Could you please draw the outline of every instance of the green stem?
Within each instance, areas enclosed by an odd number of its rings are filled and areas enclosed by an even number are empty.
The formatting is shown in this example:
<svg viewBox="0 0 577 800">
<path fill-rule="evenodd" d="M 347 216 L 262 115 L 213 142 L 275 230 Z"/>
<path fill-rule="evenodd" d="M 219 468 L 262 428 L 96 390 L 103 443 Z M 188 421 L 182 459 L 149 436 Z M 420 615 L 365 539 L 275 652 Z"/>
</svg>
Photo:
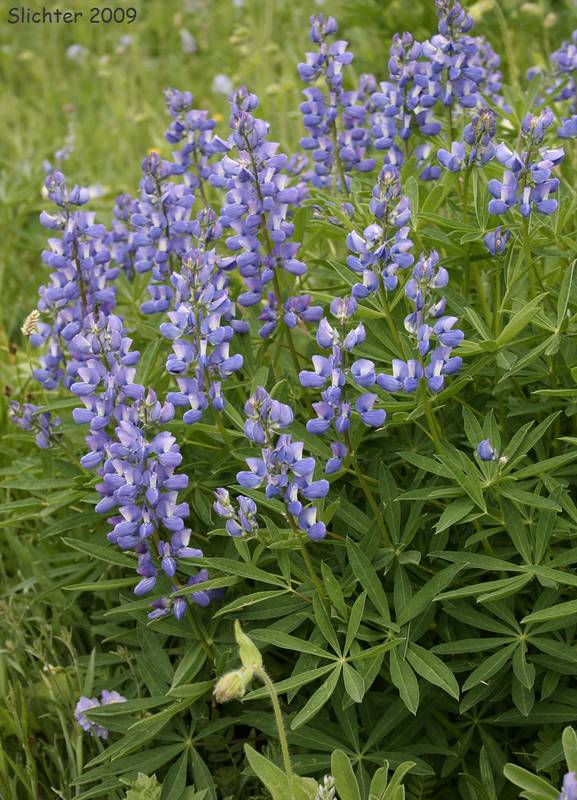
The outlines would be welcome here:
<svg viewBox="0 0 577 800">
<path fill-rule="evenodd" d="M 300 364 L 298 356 L 291 333 L 291 329 L 284 323 L 284 330 L 288 346 L 296 373 L 298 377 L 300 370 Z M 273 286 L 279 312 L 282 307 L 282 298 L 277 271 L 273 271 Z"/>
<path fill-rule="evenodd" d="M 297 539 L 301 553 L 309 575 L 323 604 L 327 609 L 328 603 L 324 590 L 323 585 L 315 571 L 306 546 L 306 542 L 297 525 L 292 514 L 287 513 L 287 518 L 294 534 Z"/>
<path fill-rule="evenodd" d="M 534 293 L 533 288 L 534 290 L 533 281 L 537 282 L 541 291 L 546 292 L 545 288 L 537 269 L 537 265 L 533 263 L 530 238 L 530 224 L 528 218 L 524 217 L 523 220 L 523 245 L 525 257 L 527 264 L 527 271 L 529 279 L 529 285 L 532 296 Z"/>
<path fill-rule="evenodd" d="M 333 148 L 338 172 L 344 193 L 348 195 L 349 191 L 347 186 L 344 168 L 340 157 L 338 143 L 338 137 L 336 123 L 334 120 L 331 126 L 331 136 L 333 143 Z"/>
<path fill-rule="evenodd" d="M 196 635 L 200 643 L 208 658 L 214 663 L 216 662 L 216 655 L 212 646 L 208 640 L 205 631 L 200 626 L 190 605 L 187 602 L 187 615 L 193 631 Z"/>
<path fill-rule="evenodd" d="M 470 267 L 470 245 L 468 242 L 465 246 L 464 282 L 463 293 L 467 303 L 469 300 L 469 296 L 471 280 Z M 469 211 L 468 203 L 469 195 L 469 185 L 472 165 L 469 165 L 465 172 L 463 186 L 463 222 L 468 223 Z"/>
<path fill-rule="evenodd" d="M 431 437 L 438 452 L 441 453 L 442 451 L 437 424 L 432 410 L 429 403 L 426 385 L 423 382 L 421 389 L 421 393 L 424 413 L 427 420 Z"/>
<path fill-rule="evenodd" d="M 224 443 L 228 451 L 230 452 L 232 448 L 232 443 L 227 431 L 222 420 L 221 413 L 215 409 L 215 415 L 216 423 Z"/>
<path fill-rule="evenodd" d="M 294 798 L 293 775 L 288 746 L 288 742 L 277 692 L 272 681 L 263 667 L 259 667 L 254 670 L 256 676 L 260 679 L 266 688 L 270 697 L 274 712 L 276 725 L 279 736 L 285 772 L 286 774 L 289 787 L 289 795 L 291 799 Z"/>
<path fill-rule="evenodd" d="M 382 275 L 378 278 L 380 283 L 379 293 L 382 307 L 386 321 L 394 341 L 398 349 L 398 355 L 405 357 L 405 351 L 397 328 L 395 325 L 389 306 L 387 294 L 384 285 Z"/>
<path fill-rule="evenodd" d="M 497 257 L 495 261 L 495 273 L 494 306 L 494 338 L 497 339 L 500 333 L 500 321 L 501 299 L 501 271 L 503 263 L 501 258 Z"/>
<path fill-rule="evenodd" d="M 345 444 L 349 454 L 354 471 L 376 520 L 383 537 L 384 546 L 388 548 L 392 546 L 392 539 L 388 530 L 380 509 L 372 494 L 372 493 L 360 468 L 354 451 L 352 445 L 348 431 L 345 431 L 344 436 Z"/>
</svg>

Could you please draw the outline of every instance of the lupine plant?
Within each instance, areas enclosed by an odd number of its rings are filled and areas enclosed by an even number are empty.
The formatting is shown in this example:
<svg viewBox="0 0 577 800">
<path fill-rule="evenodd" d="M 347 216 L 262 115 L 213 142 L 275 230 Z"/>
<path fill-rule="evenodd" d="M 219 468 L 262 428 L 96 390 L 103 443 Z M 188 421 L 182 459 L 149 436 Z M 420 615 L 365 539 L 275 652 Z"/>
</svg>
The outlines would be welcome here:
<svg viewBox="0 0 577 800">
<path fill-rule="evenodd" d="M 332 15 L 310 17 L 311 48 L 296 67 L 304 98 L 291 120 L 294 135 L 280 145 L 251 88 L 237 85 L 229 95 L 229 118 L 218 123 L 185 89 L 166 89 L 166 147 L 145 155 L 136 192 L 117 196 L 108 215 L 90 210 L 91 192 L 52 167 L 44 180 L 41 222 L 49 236 L 41 257 L 47 272 L 23 329 L 8 410 L 20 448 L 30 438 L 42 451 L 38 458 L 28 453 L 2 475 L 18 496 L 4 507 L 14 525 L 36 518 L 39 537 L 59 544 L 43 580 L 16 578 L 18 590 L 72 605 L 78 630 L 59 637 L 67 653 L 82 652 L 77 673 L 53 665 L 43 677 L 50 707 L 57 712 L 74 768 L 72 784 L 58 787 L 60 798 L 122 798 L 127 785 L 167 800 L 271 797 L 275 800 L 407 800 L 439 796 L 476 800 L 577 799 L 577 748 L 570 724 L 575 718 L 577 511 L 575 500 L 577 337 L 575 161 L 577 32 L 550 55 L 550 68 L 529 71 L 527 91 L 511 89 L 500 59 L 458 0 L 435 0 L 438 27 L 420 42 L 410 31 L 395 34 L 377 74 L 355 74 L 353 55 Z M 13 696 L 4 765 L 14 771 L 13 796 L 47 797 L 48 786 L 27 794 L 35 760 L 47 760 L 48 745 L 31 737 L 21 715 L 27 699 Z M 16 528 L 9 546 L 21 550 Z"/>
</svg>

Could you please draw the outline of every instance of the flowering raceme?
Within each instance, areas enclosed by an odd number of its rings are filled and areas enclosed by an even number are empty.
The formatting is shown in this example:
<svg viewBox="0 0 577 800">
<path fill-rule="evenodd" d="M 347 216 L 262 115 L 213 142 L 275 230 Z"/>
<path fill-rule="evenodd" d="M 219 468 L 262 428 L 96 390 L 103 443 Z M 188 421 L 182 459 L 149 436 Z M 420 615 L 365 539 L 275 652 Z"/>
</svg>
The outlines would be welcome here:
<svg viewBox="0 0 577 800">
<path fill-rule="evenodd" d="M 168 312 L 169 321 L 160 325 L 160 333 L 171 341 L 173 350 L 167 361 L 167 371 L 177 377 L 179 391 L 169 393 L 168 398 L 173 405 L 187 407 L 183 420 L 189 424 L 199 421 L 210 403 L 217 413 L 223 410 L 222 381 L 240 369 L 243 362 L 241 354 L 230 355 L 230 344 L 235 332 L 246 333 L 248 329 L 247 323 L 234 318 L 235 308 L 229 297 L 228 276 L 222 267 L 229 259 L 219 259 L 214 248 L 208 247 L 221 231 L 213 211 L 208 209 L 200 212 L 195 222 L 196 247 L 187 252 L 180 270 L 171 275 L 173 291 L 173 310 Z"/>
<path fill-rule="evenodd" d="M 299 188 L 289 185 L 289 176 L 286 170 L 288 160 L 286 155 L 278 152 L 278 144 L 268 141 L 268 123 L 253 116 L 252 112 L 259 106 L 257 97 L 241 87 L 230 96 L 231 110 L 230 124 L 233 132 L 229 140 L 231 154 L 225 155 L 216 166 L 210 178 L 211 183 L 215 188 L 226 189 L 226 201 L 220 212 L 219 223 L 233 232 L 226 240 L 226 245 L 234 254 L 229 268 L 236 267 L 247 289 L 238 296 L 238 304 L 244 307 L 251 307 L 265 300 L 265 308 L 260 317 L 264 323 L 259 332 L 264 337 L 270 335 L 277 326 L 282 300 L 278 270 L 300 277 L 308 270 L 305 264 L 297 258 L 300 243 L 292 241 L 294 225 L 289 218 L 289 209 L 300 201 Z M 294 327 L 295 317 L 303 321 L 318 317 L 318 310 L 310 308 L 306 300 L 291 302 L 288 327 Z M 272 291 L 267 292 L 268 284 L 272 284 Z"/>
<path fill-rule="evenodd" d="M 343 86 L 343 69 L 353 61 L 353 55 L 347 49 L 349 44 L 342 40 L 331 41 L 339 29 L 333 16 L 326 18 L 321 14 L 310 18 L 311 26 L 310 37 L 318 50 L 306 53 L 306 61 L 298 65 L 299 75 L 305 83 L 317 84 L 322 77 L 326 88 L 326 93 L 316 84 L 304 90 L 305 100 L 300 107 L 304 125 L 309 134 L 301 139 L 301 146 L 312 155 L 313 171 L 310 179 L 313 187 L 326 188 L 339 181 L 343 190 L 349 190 L 350 180 L 346 173 L 353 171 L 368 172 L 373 171 L 376 161 L 365 154 L 371 141 L 368 132 L 364 125 L 367 109 L 363 101 L 371 84 L 371 76 L 361 83 L 358 91 L 346 92 Z"/>
<path fill-rule="evenodd" d="M 49 448 L 57 439 L 58 435 L 57 429 L 61 426 L 61 420 L 50 413 L 33 404 L 29 403 L 20 404 L 16 401 L 11 401 L 9 408 L 9 413 L 11 421 L 20 428 L 27 431 L 34 431 L 36 434 L 35 439 L 37 446 L 43 449 Z"/>
<path fill-rule="evenodd" d="M 546 108 L 538 115 L 528 114 L 522 121 L 522 134 L 526 142 L 527 149 L 520 154 L 512 150 L 502 142 L 495 150 L 495 158 L 506 167 L 501 181 L 494 179 L 489 181 L 488 188 L 493 198 L 489 203 L 489 213 L 500 216 L 516 206 L 523 217 L 528 218 L 534 210 L 543 215 L 553 214 L 557 208 L 558 201 L 550 195 L 557 193 L 560 181 L 552 176 L 553 170 L 564 158 L 564 148 L 547 149 L 538 147 L 543 141 L 546 131 L 553 123 L 553 113 Z"/>
<path fill-rule="evenodd" d="M 372 196 L 369 206 L 377 222 L 370 225 L 365 229 L 362 236 L 355 232 L 350 233 L 346 239 L 349 250 L 354 254 L 347 257 L 347 264 L 351 270 L 362 277 L 362 283 L 355 284 L 352 289 L 352 296 L 359 301 L 376 292 L 382 287 L 388 291 L 394 290 L 398 283 L 397 270 L 410 267 L 414 260 L 410 251 L 414 245 L 409 236 L 410 206 L 408 198 L 403 194 L 398 168 L 385 165 L 372 191 Z"/>
<path fill-rule="evenodd" d="M 290 407 L 270 397 L 264 388 L 259 387 L 245 404 L 246 421 L 244 427 L 245 434 L 250 441 L 263 445 L 260 458 L 251 457 L 245 460 L 249 470 L 237 472 L 237 481 L 244 489 L 255 489 L 265 485 L 265 493 L 268 498 L 280 498 L 284 503 L 286 516 L 293 530 L 300 530 L 313 540 L 325 538 L 326 530 L 324 523 L 317 520 L 317 507 L 309 502 L 324 498 L 330 489 L 326 479 L 314 480 L 316 463 L 314 457 L 305 456 L 303 442 L 294 442 L 290 434 L 278 433 L 293 422 L 293 413 Z M 218 515 L 228 520 L 227 528 L 230 535 L 242 535 L 243 530 L 253 531 L 255 508 L 244 496 L 239 497 L 239 505 L 245 520 L 231 527 L 228 522 L 234 521 L 235 514 L 226 490 L 218 488 L 214 508 Z"/>
</svg>

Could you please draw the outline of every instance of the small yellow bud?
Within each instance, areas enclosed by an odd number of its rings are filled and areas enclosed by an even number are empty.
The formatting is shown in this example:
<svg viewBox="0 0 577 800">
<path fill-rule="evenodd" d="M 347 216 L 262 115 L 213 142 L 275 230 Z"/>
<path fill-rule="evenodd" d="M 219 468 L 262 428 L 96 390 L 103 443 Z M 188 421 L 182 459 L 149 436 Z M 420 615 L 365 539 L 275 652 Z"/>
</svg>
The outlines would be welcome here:
<svg viewBox="0 0 577 800">
<path fill-rule="evenodd" d="M 261 654 L 256 646 L 253 642 L 242 630 L 239 621 L 235 620 L 235 635 L 236 641 L 239 647 L 239 656 L 242 664 L 253 671 L 262 668 L 263 663 Z"/>
<path fill-rule="evenodd" d="M 556 25 L 558 18 L 554 12 L 551 12 L 546 15 L 544 20 L 543 25 L 545 29 L 552 29 Z"/>
<path fill-rule="evenodd" d="M 217 681 L 213 693 L 217 703 L 224 703 L 236 699 L 241 699 L 244 695 L 248 686 L 253 676 L 253 672 L 248 668 L 244 667 L 240 669 L 226 673 Z"/>
</svg>

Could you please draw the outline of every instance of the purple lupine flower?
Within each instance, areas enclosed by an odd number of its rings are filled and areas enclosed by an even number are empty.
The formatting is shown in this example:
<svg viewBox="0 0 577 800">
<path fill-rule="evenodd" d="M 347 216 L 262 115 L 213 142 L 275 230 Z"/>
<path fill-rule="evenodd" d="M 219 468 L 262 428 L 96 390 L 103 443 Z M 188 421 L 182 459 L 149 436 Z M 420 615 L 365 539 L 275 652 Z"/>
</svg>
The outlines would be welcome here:
<svg viewBox="0 0 577 800">
<path fill-rule="evenodd" d="M 571 117 L 563 119 L 562 125 L 557 128 L 557 134 L 559 138 L 564 139 L 570 139 L 577 138 L 577 115 L 572 115 Z"/>
<path fill-rule="evenodd" d="M 372 191 L 370 208 L 377 221 L 366 227 L 361 235 L 354 230 L 347 237 L 347 245 L 352 254 L 347 257 L 347 264 L 352 271 L 362 277 L 362 283 L 355 284 L 352 289 L 352 295 L 355 299 L 360 300 L 378 291 L 381 286 L 388 291 L 395 289 L 398 283 L 397 270 L 410 267 L 414 260 L 410 251 L 414 245 L 409 236 L 410 205 L 407 197 L 402 192 L 398 168 L 385 165 Z"/>
<path fill-rule="evenodd" d="M 201 420 L 206 409 L 211 405 L 218 413 L 223 410 L 225 403 L 222 393 L 222 383 L 242 367 L 243 359 L 240 354 L 231 355 L 230 346 L 235 332 L 246 332 L 246 324 L 235 319 L 235 308 L 229 297 L 227 274 L 220 269 L 221 260 L 217 257 L 215 248 L 209 249 L 207 241 L 199 238 L 197 247 L 188 251 L 180 271 L 173 273 L 170 280 L 173 288 L 173 309 L 167 313 L 168 321 L 160 325 L 160 333 L 172 342 L 172 352 L 167 359 L 166 368 L 169 373 L 176 376 L 179 391 L 169 392 L 168 399 L 173 405 L 187 408 L 182 419 L 189 425 Z M 212 212 L 202 212 L 204 222 Z M 212 230 L 211 226 L 199 226 L 199 230 Z"/>
<path fill-rule="evenodd" d="M 292 409 L 270 397 L 263 387 L 258 387 L 255 394 L 245 404 L 246 415 L 245 432 L 249 440 L 262 445 L 259 457 L 246 458 L 247 469 L 237 473 L 237 480 L 240 486 L 249 489 L 264 487 L 266 496 L 270 498 L 277 497 L 284 502 L 287 516 L 304 532 L 312 538 L 323 538 L 325 534 L 324 524 L 316 521 L 316 506 L 309 502 L 324 498 L 330 489 L 326 479 L 314 480 L 316 465 L 314 457 L 304 455 L 304 442 L 293 442 L 291 434 L 278 434 L 279 428 L 287 427 L 292 422 L 293 414 Z M 231 535 L 241 535 L 246 528 L 241 515 L 245 516 L 247 525 L 253 530 L 256 509 L 246 497 L 243 503 L 239 500 L 239 513 L 235 512 L 227 492 L 220 488 L 216 493 L 215 511 L 221 516 L 238 524 L 227 529 Z"/>
<path fill-rule="evenodd" d="M 452 172 L 457 172 L 466 167 L 470 167 L 474 165 L 483 165 L 492 159 L 495 153 L 495 148 L 492 141 L 496 131 L 495 115 L 488 109 L 482 109 L 473 115 L 469 124 L 464 128 L 463 135 L 464 142 L 453 142 L 450 152 L 443 148 L 439 149 L 437 153 L 437 158 L 444 168 Z M 468 153 L 465 144 L 469 146 Z"/>
<path fill-rule="evenodd" d="M 135 202 L 130 221 L 135 231 L 132 242 L 136 248 L 135 268 L 138 273 L 151 272 L 151 282 L 148 289 L 151 299 L 142 305 L 141 309 L 144 314 L 160 313 L 168 309 L 171 297 L 171 287 L 165 283 L 192 246 L 192 237 L 195 233 L 195 223 L 192 218 L 192 210 L 198 197 L 201 206 L 207 207 L 206 186 L 214 167 L 210 160 L 227 152 L 229 145 L 214 133 L 215 121 L 209 118 L 206 111 L 194 109 L 192 94 L 168 88 L 164 94 L 167 109 L 173 121 L 166 132 L 166 140 L 175 147 L 172 161 L 162 159 L 158 153 L 152 152 L 143 160 L 139 199 Z"/>
<path fill-rule="evenodd" d="M 341 170 L 345 173 L 352 171 L 371 172 L 376 162 L 365 153 L 371 141 L 364 124 L 367 112 L 366 102 L 373 83 L 372 76 L 363 76 L 357 91 L 345 91 L 343 87 L 343 68 L 352 62 L 353 56 L 347 49 L 348 43 L 341 40 L 329 41 L 337 33 L 337 24 L 333 17 L 324 18 L 322 14 L 311 17 L 311 39 L 318 47 L 316 52 L 306 52 L 306 61 L 298 65 L 299 75 L 304 82 L 311 83 L 323 77 L 326 88 L 326 93 L 316 86 L 304 90 L 305 100 L 300 107 L 307 135 L 301 139 L 301 148 L 311 152 L 313 171 L 309 177 L 313 187 L 326 188 L 344 179 Z M 345 174 L 343 190 L 349 190 L 350 180 Z"/>
<path fill-rule="evenodd" d="M 462 362 L 460 357 L 451 355 L 451 351 L 463 341 L 464 335 L 462 331 L 455 327 L 458 321 L 457 317 L 445 315 L 446 301 L 444 296 L 438 297 L 436 292 L 447 285 L 449 276 L 447 270 L 438 265 L 439 257 L 437 251 L 431 251 L 428 256 L 422 255 L 413 269 L 412 276 L 405 286 L 405 294 L 414 310 L 406 316 L 404 322 L 405 328 L 412 338 L 418 358 L 405 360 L 396 359 L 392 360 L 392 374 L 378 374 L 375 379 L 377 386 L 388 392 L 401 392 L 411 393 L 417 390 L 422 379 L 426 379 L 429 391 L 438 392 L 443 388 L 445 377 L 456 372 L 461 368 Z M 431 347 L 432 343 L 436 343 L 435 347 Z"/>
<path fill-rule="evenodd" d="M 38 331 L 29 338 L 34 346 L 46 348 L 40 359 L 40 367 L 34 371 L 34 377 L 49 391 L 62 383 L 69 388 L 74 372 L 74 365 L 84 360 L 84 356 L 68 344 L 83 327 L 84 317 L 98 310 L 108 315 L 115 306 L 115 291 L 112 283 L 119 274 L 119 269 L 110 266 L 111 256 L 107 241 L 108 237 L 105 227 L 95 223 L 95 213 L 79 210 L 89 199 L 88 189 L 76 186 L 69 190 L 61 172 L 53 172 L 45 179 L 44 188 L 46 195 L 57 207 L 53 213 L 42 212 L 40 219 L 42 225 L 58 234 L 48 239 L 48 248 L 42 252 L 43 261 L 51 270 L 49 283 L 40 287 L 38 308 L 46 321 L 38 325 Z M 69 351 L 73 366 L 65 356 L 63 348 Z"/>
<path fill-rule="evenodd" d="M 577 31 L 574 31 L 570 41 L 564 41 L 561 45 L 558 50 L 553 52 L 550 57 L 553 70 L 554 81 L 547 93 L 554 98 L 556 102 L 570 100 L 571 102 L 570 109 L 572 113 L 577 113 L 577 85 L 575 79 L 575 72 L 577 69 Z"/>
<path fill-rule="evenodd" d="M 332 442 L 330 446 L 332 455 L 325 465 L 325 474 L 332 474 L 340 470 L 343 460 L 347 456 L 347 451 L 345 445 L 338 441 Z"/>
<path fill-rule="evenodd" d="M 491 443 L 489 439 L 485 439 L 480 442 L 477 447 L 477 454 L 479 458 L 483 461 L 497 461 L 497 454 Z"/>
<path fill-rule="evenodd" d="M 43 411 L 40 407 L 30 403 L 21 404 L 15 401 L 11 401 L 9 407 L 9 415 L 11 422 L 23 430 L 36 432 L 35 441 L 37 446 L 43 449 L 47 449 L 57 441 L 58 434 L 57 429 L 61 425 L 61 421 L 58 417 L 54 417 L 51 412 Z"/>
<path fill-rule="evenodd" d="M 503 230 L 501 226 L 499 226 L 493 231 L 491 231 L 486 234 L 483 241 L 488 251 L 491 255 L 499 255 L 503 253 L 510 239 L 510 230 Z"/>
<path fill-rule="evenodd" d="M 131 215 L 136 212 L 136 202 L 129 194 L 122 194 L 116 198 L 113 210 L 113 222 L 108 239 L 112 261 L 119 266 L 131 282 L 135 276 L 135 261 L 137 248 L 134 243 L 135 235 L 135 230 L 131 223 Z"/>
<path fill-rule="evenodd" d="M 577 800 L 577 776 L 575 772 L 570 772 L 565 774 L 561 793 L 559 796 L 559 800 Z"/>
<path fill-rule="evenodd" d="M 557 192 L 560 180 L 552 177 L 552 171 L 564 158 L 564 148 L 549 149 L 539 148 L 547 130 L 553 122 L 553 115 L 547 108 L 538 115 L 527 114 L 522 123 L 522 132 L 527 144 L 527 149 L 521 154 L 511 150 L 502 142 L 495 150 L 496 159 L 506 167 L 502 182 L 495 179 L 489 181 L 488 188 L 493 198 L 489 204 L 489 212 L 499 216 L 517 205 L 522 216 L 528 218 L 533 209 L 542 214 L 549 215 L 555 212 L 558 202 L 549 195 Z"/>
<path fill-rule="evenodd" d="M 123 703 L 127 701 L 127 698 L 114 691 L 103 690 L 101 696 L 101 702 L 96 697 L 90 698 L 83 696 L 79 699 L 76 705 L 74 715 L 77 722 L 84 731 L 91 732 L 95 737 L 107 740 L 110 731 L 106 728 L 93 722 L 86 717 L 85 712 L 91 709 L 116 703 Z"/>
<path fill-rule="evenodd" d="M 239 495 L 237 499 L 238 509 L 235 508 L 227 489 L 219 488 L 214 491 L 215 499 L 213 508 L 218 515 L 227 520 L 225 526 L 229 535 L 234 537 L 249 536 L 255 535 L 258 530 L 258 524 L 256 520 L 256 516 L 257 508 L 254 500 L 243 495 Z"/>
<path fill-rule="evenodd" d="M 230 122 L 232 133 L 229 139 L 230 152 L 216 165 L 210 177 L 211 185 L 226 189 L 226 198 L 220 214 L 219 224 L 232 231 L 226 240 L 227 247 L 233 254 L 226 268 L 237 267 L 247 289 L 238 296 L 238 304 L 245 307 L 258 305 L 266 294 L 266 305 L 261 318 L 264 323 L 259 332 L 263 336 L 271 335 L 280 318 L 279 310 L 283 303 L 279 287 L 277 270 L 281 269 L 291 275 L 302 276 L 307 270 L 306 264 L 298 259 L 299 243 L 292 240 L 294 226 L 289 217 L 290 207 L 296 207 L 302 201 L 302 192 L 296 187 L 290 185 L 290 177 L 286 170 L 288 160 L 286 155 L 278 152 L 279 145 L 268 140 L 269 124 L 250 113 L 258 107 L 258 98 L 241 86 L 230 96 L 231 112 Z M 271 282 L 274 291 L 267 294 L 267 286 Z M 289 317 L 289 327 L 294 318 Z M 299 318 L 306 322 L 306 315 Z"/>
<path fill-rule="evenodd" d="M 409 32 L 393 36 L 388 64 L 388 80 L 381 83 L 377 92 L 373 93 L 371 100 L 370 131 L 376 149 L 385 151 L 385 163 L 394 166 L 400 166 L 409 152 L 409 140 L 416 129 L 422 136 L 435 136 L 441 131 L 441 124 L 434 118 L 433 109 L 437 102 L 439 87 L 434 79 L 431 62 L 424 56 L 424 45 L 415 41 Z M 441 171 L 436 167 L 436 178 Z"/>
<path fill-rule="evenodd" d="M 423 45 L 423 55 L 430 60 L 432 71 L 431 77 L 436 87 L 436 95 L 443 105 L 464 108 L 474 108 L 482 103 L 479 87 L 485 77 L 485 71 L 476 57 L 479 48 L 477 40 L 473 37 L 468 35 L 473 26 L 473 18 L 466 13 L 457 0 L 435 0 L 438 19 L 438 33 Z"/>
</svg>

